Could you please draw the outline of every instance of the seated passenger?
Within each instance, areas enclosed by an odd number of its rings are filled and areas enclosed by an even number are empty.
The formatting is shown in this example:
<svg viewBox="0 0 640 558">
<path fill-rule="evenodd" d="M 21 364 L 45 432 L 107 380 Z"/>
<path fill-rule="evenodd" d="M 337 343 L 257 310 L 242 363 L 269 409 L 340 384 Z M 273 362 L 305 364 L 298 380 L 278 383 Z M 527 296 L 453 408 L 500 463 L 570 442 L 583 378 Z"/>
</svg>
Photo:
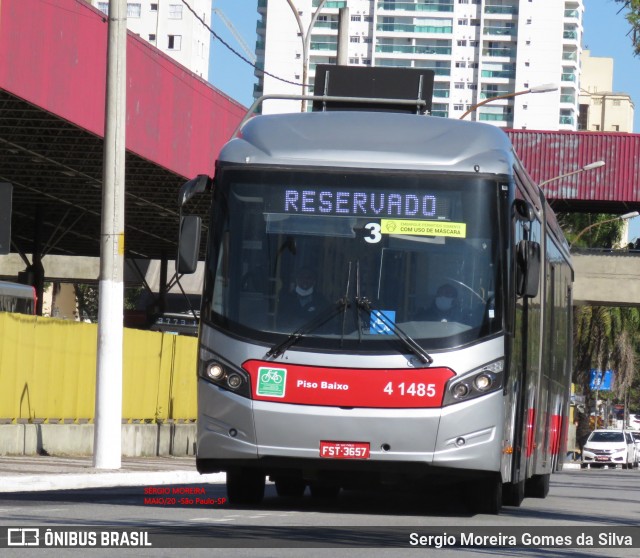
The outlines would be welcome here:
<svg viewBox="0 0 640 558">
<path fill-rule="evenodd" d="M 286 324 L 287 326 L 298 327 L 304 324 L 326 309 L 328 303 L 324 296 L 317 291 L 316 286 L 316 278 L 314 272 L 308 267 L 302 267 L 296 275 L 295 288 L 291 291 L 283 294 L 280 299 L 278 312 L 280 324 Z"/>
<path fill-rule="evenodd" d="M 445 283 L 438 288 L 432 305 L 418 314 L 418 319 L 433 321 L 439 321 L 443 322 L 460 320 L 460 309 L 458 303 L 458 294 L 456 289 L 449 283 Z"/>
</svg>

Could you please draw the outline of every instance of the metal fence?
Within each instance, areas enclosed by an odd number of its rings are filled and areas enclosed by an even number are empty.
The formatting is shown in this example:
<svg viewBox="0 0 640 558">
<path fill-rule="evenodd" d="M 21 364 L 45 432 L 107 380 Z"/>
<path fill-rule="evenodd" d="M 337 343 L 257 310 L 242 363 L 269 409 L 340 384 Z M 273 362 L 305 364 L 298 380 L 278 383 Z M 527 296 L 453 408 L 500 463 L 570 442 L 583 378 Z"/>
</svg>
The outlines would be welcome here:
<svg viewBox="0 0 640 558">
<path fill-rule="evenodd" d="M 94 418 L 97 340 L 97 325 L 85 323 L 7 313 L 0 313 L 0 422 L 92 422 Z M 131 422 L 189 421 L 196 419 L 196 372 L 197 340 L 192 337 L 129 329 L 125 329 L 123 353 L 123 420 Z"/>
</svg>

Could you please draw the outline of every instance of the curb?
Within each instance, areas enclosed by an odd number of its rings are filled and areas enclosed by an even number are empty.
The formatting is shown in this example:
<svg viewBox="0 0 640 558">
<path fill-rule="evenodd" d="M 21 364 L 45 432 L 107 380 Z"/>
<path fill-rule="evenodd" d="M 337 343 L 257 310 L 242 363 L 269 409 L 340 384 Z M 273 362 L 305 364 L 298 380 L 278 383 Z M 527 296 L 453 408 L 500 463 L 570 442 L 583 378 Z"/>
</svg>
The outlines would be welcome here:
<svg viewBox="0 0 640 558">
<path fill-rule="evenodd" d="M 226 473 L 203 474 L 193 471 L 168 471 L 164 472 L 117 472 L 46 475 L 35 475 L 13 476 L 0 478 L 0 493 L 25 492 L 36 492 L 43 491 L 134 486 L 148 486 L 174 484 L 205 484 L 212 483 L 217 484 L 226 482 Z"/>
</svg>

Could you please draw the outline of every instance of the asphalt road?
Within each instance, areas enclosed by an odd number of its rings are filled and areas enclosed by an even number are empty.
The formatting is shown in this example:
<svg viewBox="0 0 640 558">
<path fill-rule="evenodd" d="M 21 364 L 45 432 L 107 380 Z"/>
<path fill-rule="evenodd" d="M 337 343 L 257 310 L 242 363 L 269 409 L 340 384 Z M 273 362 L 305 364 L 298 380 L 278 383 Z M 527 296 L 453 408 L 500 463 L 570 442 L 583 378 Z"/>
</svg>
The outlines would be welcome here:
<svg viewBox="0 0 640 558">
<path fill-rule="evenodd" d="M 306 494 L 302 500 L 290 500 L 277 497 L 273 485 L 268 485 L 265 501 L 259 506 L 233 508 L 227 504 L 225 485 L 219 484 L 159 487 L 149 486 L 58 491 L 0 495 L 0 538 L 7 536 L 6 528 L 38 528 L 43 539 L 48 527 L 61 526 L 75 531 L 83 529 L 101 537 L 101 530 L 134 532 L 149 529 L 152 548 L 107 549 L 11 548 L 2 550 L 3 556 L 208 556 L 302 556 L 306 558 L 346 556 L 547 556 L 551 558 L 574 556 L 640 556 L 640 526 L 631 531 L 625 529 L 640 525 L 640 470 L 570 470 L 554 475 L 549 496 L 545 499 L 526 499 L 520 508 L 506 507 L 499 516 L 473 514 L 462 502 L 462 493 L 435 489 L 423 493 L 378 488 L 369 492 L 343 492 L 335 501 L 318 501 Z M 494 548 L 474 544 L 452 549 L 444 535 L 458 532 L 502 536 L 505 542 L 512 533 L 521 545 L 523 533 L 532 537 L 523 548 Z M 617 548 L 576 548 L 565 545 L 566 536 L 575 539 L 580 534 L 619 544 Z M 535 536 L 561 537 L 562 546 L 541 548 Z M 438 535 L 443 548 L 434 548 L 434 538 L 427 547 L 420 544 L 420 536 Z M 628 534 L 636 548 L 626 548 Z M 343 548 L 321 548 L 335 543 Z"/>
</svg>

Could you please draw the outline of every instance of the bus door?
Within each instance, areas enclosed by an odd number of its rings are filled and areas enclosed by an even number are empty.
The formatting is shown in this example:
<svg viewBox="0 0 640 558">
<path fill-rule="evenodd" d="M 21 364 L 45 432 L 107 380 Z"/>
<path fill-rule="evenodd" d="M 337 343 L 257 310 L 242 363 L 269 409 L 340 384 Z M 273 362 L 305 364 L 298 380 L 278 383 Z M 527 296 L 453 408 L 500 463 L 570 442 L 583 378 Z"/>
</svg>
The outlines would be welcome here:
<svg viewBox="0 0 640 558">
<path fill-rule="evenodd" d="M 513 485 L 523 487 L 524 480 L 533 474 L 532 465 L 536 444 L 536 426 L 539 420 L 538 399 L 538 387 L 540 379 L 541 323 L 541 288 L 534 297 L 517 296 L 517 285 L 514 293 L 515 299 L 511 372 L 511 387 L 513 395 L 512 421 L 513 427 L 513 451 L 511 465 L 511 481 Z M 523 241 L 541 242 L 541 223 L 535 218 L 531 221 L 514 218 L 514 253 L 515 269 L 514 276 L 517 284 L 520 279 L 518 267 L 518 248 Z"/>
</svg>

